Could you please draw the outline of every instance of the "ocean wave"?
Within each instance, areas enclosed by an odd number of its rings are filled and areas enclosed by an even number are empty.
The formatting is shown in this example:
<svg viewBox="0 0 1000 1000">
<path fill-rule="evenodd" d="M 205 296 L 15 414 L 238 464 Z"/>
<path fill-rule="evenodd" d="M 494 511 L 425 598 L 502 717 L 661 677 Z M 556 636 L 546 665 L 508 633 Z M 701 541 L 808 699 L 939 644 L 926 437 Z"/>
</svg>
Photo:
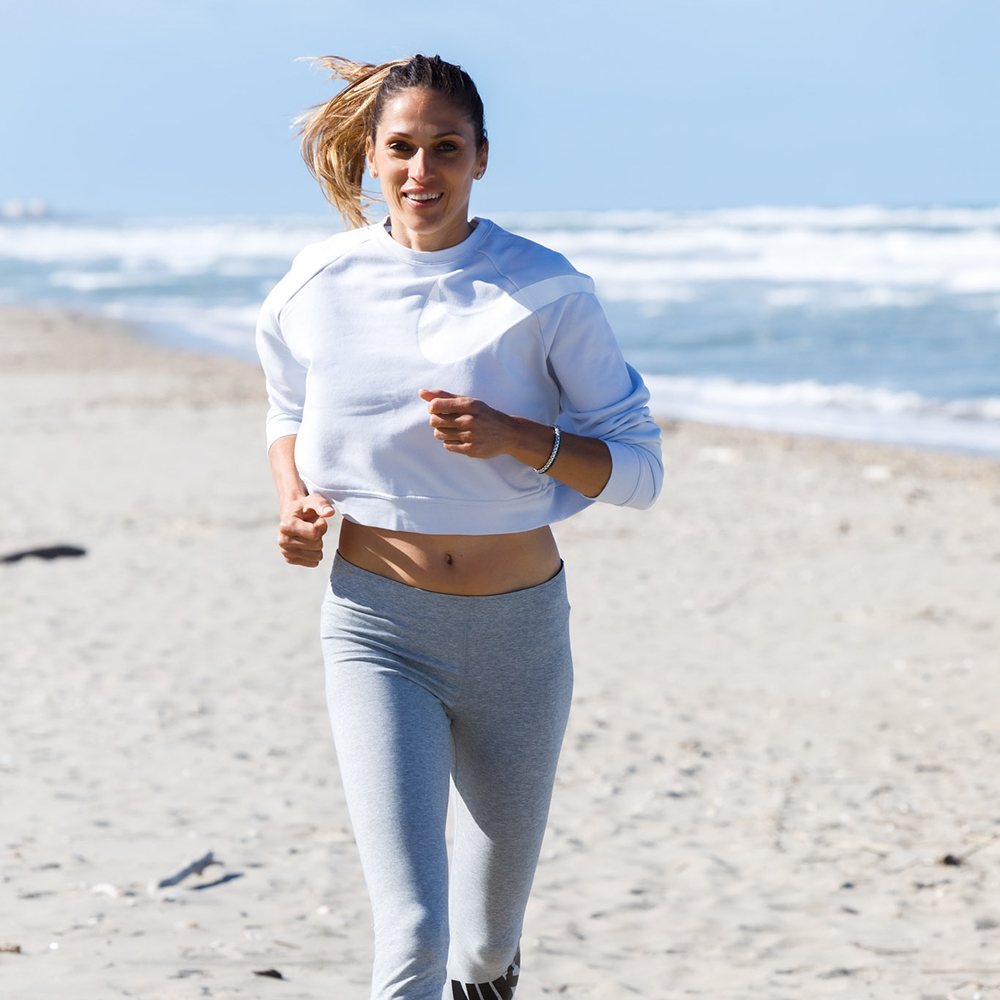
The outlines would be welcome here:
<svg viewBox="0 0 1000 1000">
<path fill-rule="evenodd" d="M 898 228 L 959 229 L 1000 227 L 1000 207 L 925 207 L 893 208 L 876 205 L 854 205 L 839 207 L 802 206 L 758 206 L 677 211 L 662 210 L 502 213 L 496 217 L 502 224 L 518 229 L 590 229 L 613 228 L 636 230 L 651 228 L 697 228 L 708 224 L 751 229 L 779 229 L 793 227 L 820 229 L 875 229 Z"/>
<path fill-rule="evenodd" d="M 170 273 L 127 270 L 93 271 L 59 270 L 49 274 L 49 281 L 53 287 L 70 289 L 83 292 L 92 292 L 102 290 L 147 287 L 151 285 L 167 286 L 175 282 L 176 276 Z"/>
<path fill-rule="evenodd" d="M 1000 396 L 951 400 L 924 397 L 916 392 L 867 387 L 850 383 L 827 385 L 812 379 L 774 384 L 740 381 L 728 378 L 705 378 L 662 376 L 651 376 L 648 381 L 655 387 L 658 398 L 695 398 L 729 404 L 758 407 L 783 407 L 791 405 L 838 408 L 891 414 L 906 413 L 925 415 L 942 415 L 956 418 L 1000 421 Z"/>
<path fill-rule="evenodd" d="M 208 352 L 221 349 L 224 353 L 252 361 L 258 360 L 253 337 L 260 308 L 259 301 L 242 305 L 211 305 L 195 300 L 180 299 L 167 303 L 149 301 L 125 303 L 118 302 L 105 305 L 98 310 L 108 316 L 138 324 L 162 341 Z"/>
<path fill-rule="evenodd" d="M 694 378 L 651 375 L 646 378 L 651 394 L 651 410 L 657 417 L 688 419 L 701 422 L 752 427 L 759 429 L 944 448 L 1000 455 L 1000 396 L 948 400 L 926 397 L 914 392 L 869 387 L 848 383 L 829 385 L 813 380 L 774 384 L 740 381 L 727 378 Z"/>
<path fill-rule="evenodd" d="M 921 289 L 944 295 L 962 296 L 1000 293 L 1000 230 L 951 232 L 915 231 L 883 231 L 873 232 L 790 229 L 773 232 L 707 227 L 692 231 L 656 230 L 634 235 L 618 230 L 575 232 L 567 230 L 525 233 L 563 253 L 581 270 L 593 276 L 601 294 L 613 298 L 652 299 L 669 295 L 673 285 L 691 290 L 724 282 L 810 286 L 820 289 L 838 286 Z"/>
<path fill-rule="evenodd" d="M 178 275 L 201 273 L 240 262 L 255 261 L 270 267 L 285 266 L 307 244 L 317 242 L 340 230 L 336 223 L 281 221 L 210 220 L 193 221 L 142 221 L 124 220 L 108 222 L 41 220 L 32 222 L 0 223 L 0 257 L 39 263 L 103 264 L 108 262 L 132 269 L 152 265 Z"/>
</svg>

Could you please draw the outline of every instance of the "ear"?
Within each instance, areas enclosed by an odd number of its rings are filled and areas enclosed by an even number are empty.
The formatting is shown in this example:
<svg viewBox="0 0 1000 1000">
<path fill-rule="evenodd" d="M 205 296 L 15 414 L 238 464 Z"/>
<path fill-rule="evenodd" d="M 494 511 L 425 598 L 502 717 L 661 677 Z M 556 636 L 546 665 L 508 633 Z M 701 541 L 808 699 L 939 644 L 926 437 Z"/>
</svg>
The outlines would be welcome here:
<svg viewBox="0 0 1000 1000">
<path fill-rule="evenodd" d="M 488 140 L 486 140 L 478 158 L 478 168 L 476 172 L 476 179 L 481 179 L 486 171 L 488 159 L 489 147 Z"/>
<path fill-rule="evenodd" d="M 370 135 L 366 137 L 365 148 L 365 155 L 369 171 L 373 179 L 376 179 L 378 175 L 374 163 L 374 152 L 375 154 L 374 144 Z"/>
</svg>

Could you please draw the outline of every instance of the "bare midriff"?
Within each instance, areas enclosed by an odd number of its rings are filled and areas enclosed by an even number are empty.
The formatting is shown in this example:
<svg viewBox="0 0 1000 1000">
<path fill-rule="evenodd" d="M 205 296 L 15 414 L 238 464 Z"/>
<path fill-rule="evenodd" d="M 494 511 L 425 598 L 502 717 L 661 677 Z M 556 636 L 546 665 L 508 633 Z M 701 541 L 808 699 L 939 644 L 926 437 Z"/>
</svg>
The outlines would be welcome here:
<svg viewBox="0 0 1000 1000">
<path fill-rule="evenodd" d="M 522 590 L 546 582 L 558 573 L 561 563 L 554 537 L 547 526 L 525 532 L 495 535 L 434 535 L 394 531 L 358 524 L 344 519 L 339 538 L 339 551 L 342 557 L 354 565 L 381 576 L 427 591 L 466 596 L 485 596 Z"/>
</svg>

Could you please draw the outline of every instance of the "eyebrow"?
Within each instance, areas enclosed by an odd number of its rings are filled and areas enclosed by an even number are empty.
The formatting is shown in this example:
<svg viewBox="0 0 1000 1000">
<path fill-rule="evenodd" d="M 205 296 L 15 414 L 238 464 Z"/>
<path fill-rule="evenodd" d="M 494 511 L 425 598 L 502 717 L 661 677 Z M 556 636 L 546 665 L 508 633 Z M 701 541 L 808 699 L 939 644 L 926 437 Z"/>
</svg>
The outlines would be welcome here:
<svg viewBox="0 0 1000 1000">
<path fill-rule="evenodd" d="M 432 138 L 435 139 L 440 139 L 445 137 L 456 136 L 462 139 L 462 133 L 458 131 L 450 130 L 435 134 Z M 390 136 L 394 136 L 409 139 L 414 137 L 411 134 L 404 131 L 398 131 L 394 130 L 387 133 Z"/>
</svg>

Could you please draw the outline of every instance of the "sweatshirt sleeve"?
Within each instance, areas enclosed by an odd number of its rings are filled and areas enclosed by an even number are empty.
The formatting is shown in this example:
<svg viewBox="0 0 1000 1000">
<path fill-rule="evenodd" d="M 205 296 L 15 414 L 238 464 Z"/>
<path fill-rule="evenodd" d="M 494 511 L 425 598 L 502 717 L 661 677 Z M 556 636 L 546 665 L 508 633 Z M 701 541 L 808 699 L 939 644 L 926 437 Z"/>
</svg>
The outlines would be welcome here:
<svg viewBox="0 0 1000 1000">
<path fill-rule="evenodd" d="M 599 303 L 592 293 L 570 295 L 563 301 L 548 353 L 549 365 L 560 391 L 560 428 L 571 432 L 603 440 L 608 446 L 612 461 L 611 477 L 595 500 L 644 510 L 654 503 L 662 488 L 663 472 L 660 432 L 648 409 L 649 393 L 640 376 L 625 360 Z"/>
<path fill-rule="evenodd" d="M 265 375 L 269 408 L 266 419 L 266 446 L 269 450 L 274 441 L 283 436 L 297 434 L 301 423 L 305 397 L 307 368 L 293 353 L 283 338 L 277 311 L 271 301 L 266 300 L 261 310 L 256 331 L 256 346 Z"/>
</svg>

